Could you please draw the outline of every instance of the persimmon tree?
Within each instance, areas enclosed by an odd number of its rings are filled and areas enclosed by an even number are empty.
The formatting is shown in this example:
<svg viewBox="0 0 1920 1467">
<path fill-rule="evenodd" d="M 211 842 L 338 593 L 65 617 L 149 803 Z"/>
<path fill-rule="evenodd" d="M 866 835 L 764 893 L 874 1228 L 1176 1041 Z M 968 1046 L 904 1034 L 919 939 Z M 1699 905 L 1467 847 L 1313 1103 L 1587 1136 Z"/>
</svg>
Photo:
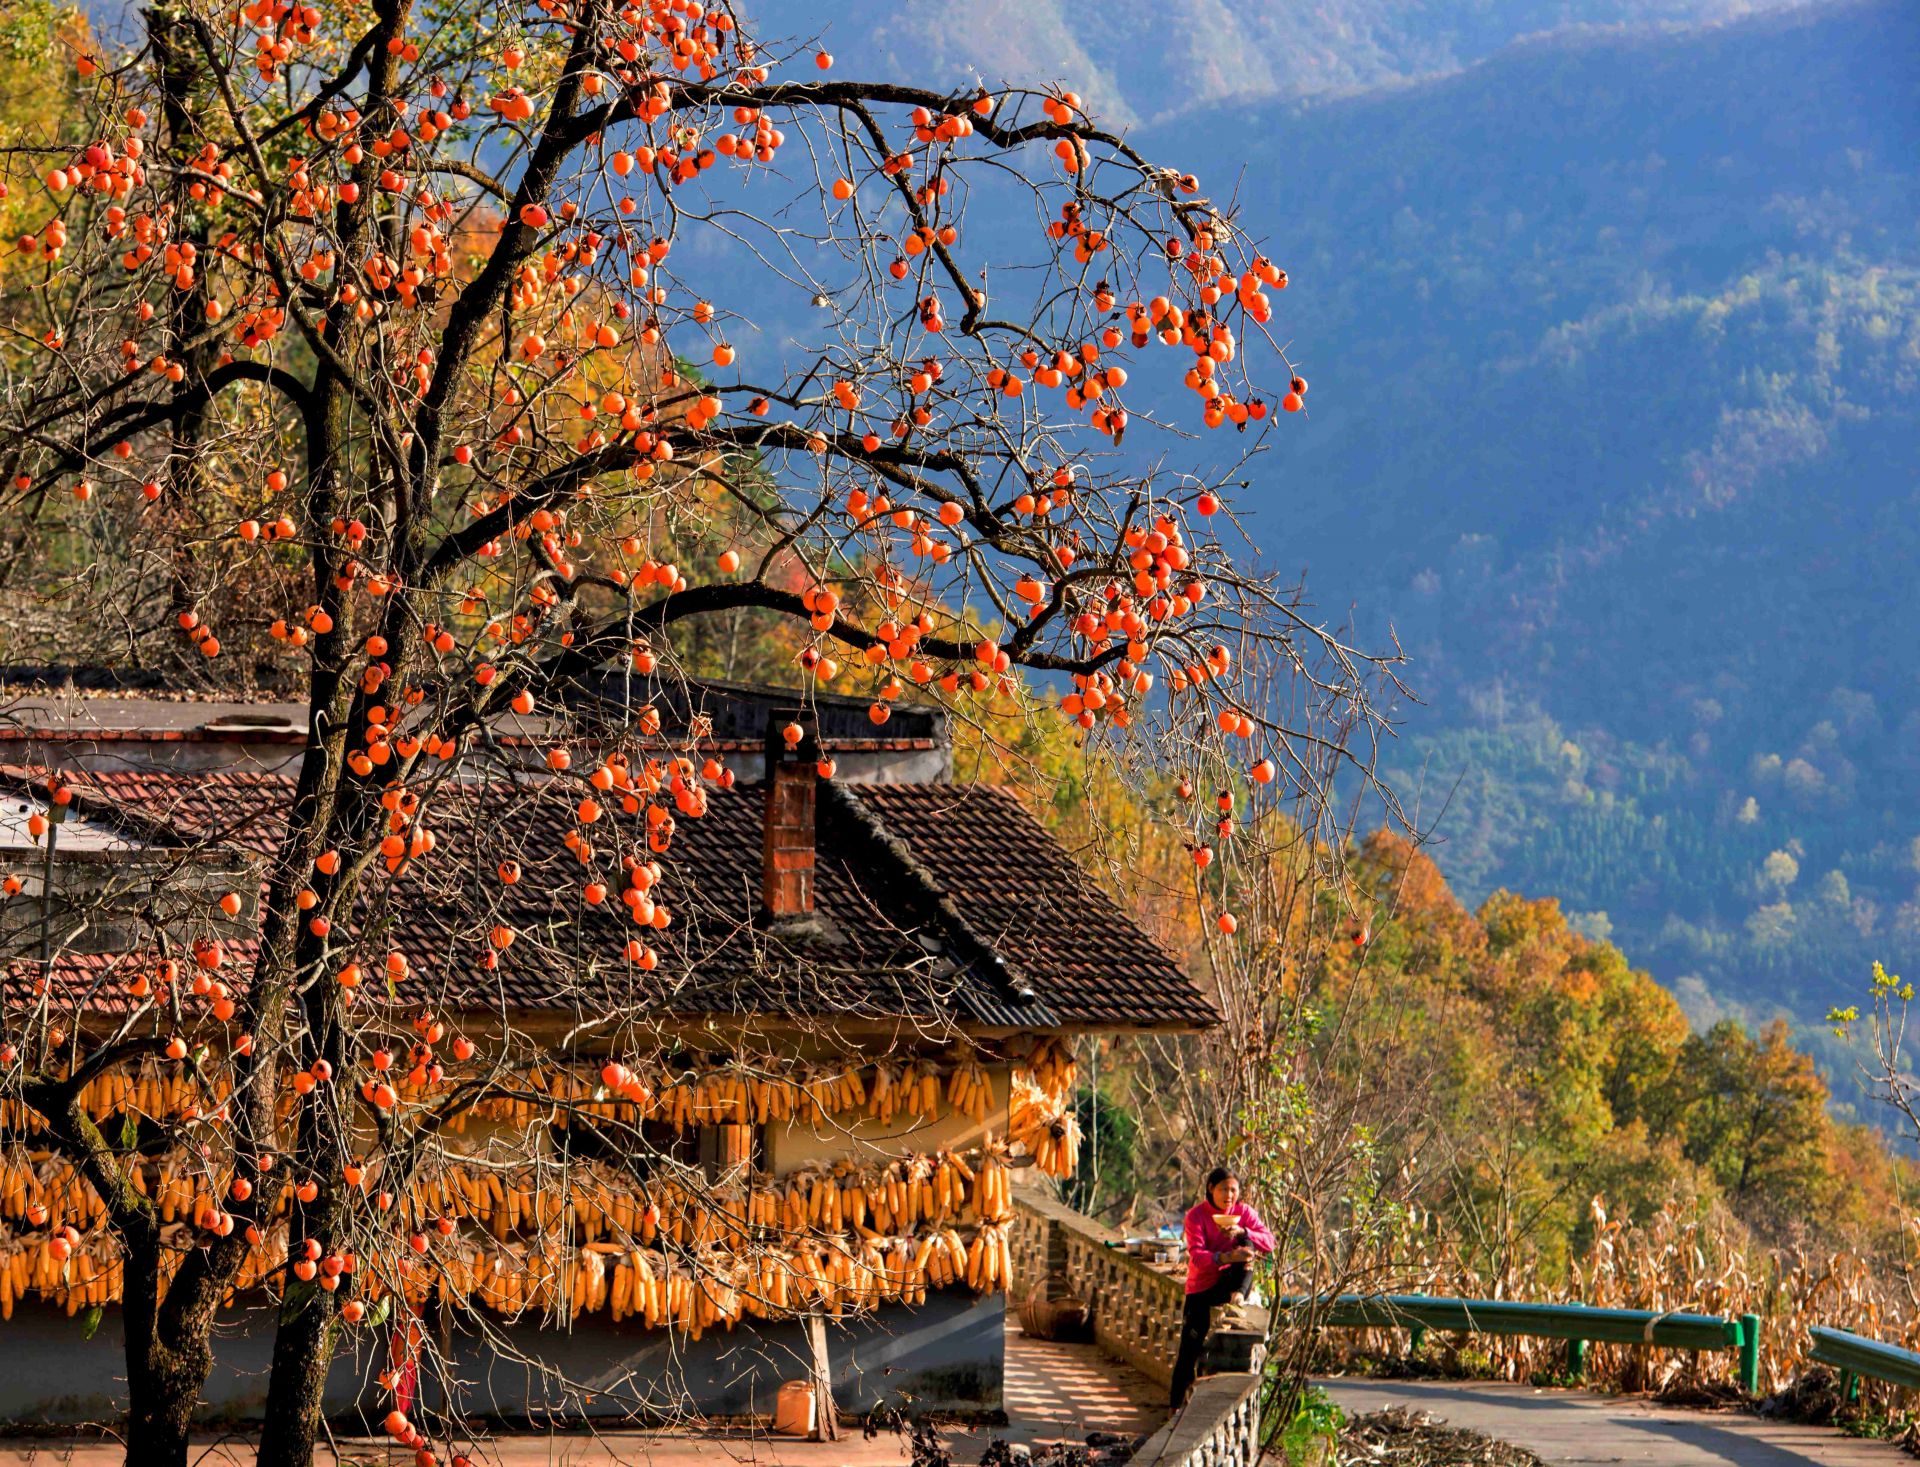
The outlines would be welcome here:
<svg viewBox="0 0 1920 1467">
<path fill-rule="evenodd" d="M 47 972 L 5 1011 L 4 1093 L 90 1185 L 121 1263 L 134 1458 L 182 1462 L 219 1302 L 246 1281 L 260 1231 L 284 1219 L 290 1274 L 317 1253 L 399 1288 L 436 1236 L 388 1206 L 459 1108 L 519 1099 L 548 1042 L 513 1030 L 459 1043 L 407 993 L 405 960 L 382 956 L 381 916 L 460 898 L 477 870 L 547 883 L 560 913 L 670 868 L 674 822 L 699 819 L 720 769 L 689 742 L 676 758 L 573 758 L 570 749 L 658 735 L 653 709 L 634 705 L 622 730 L 578 714 L 581 689 L 625 669 L 642 689 L 677 672 L 704 628 L 745 619 L 804 689 L 859 690 L 879 726 L 902 699 L 1064 718 L 1143 781 L 1201 767 L 1230 771 L 1242 800 L 1289 801 L 1311 829 L 1345 770 L 1364 779 L 1382 722 L 1371 696 L 1390 661 L 1346 646 L 1261 564 L 1235 522 L 1258 447 L 1302 408 L 1307 388 L 1273 338 L 1285 273 L 1192 174 L 1148 160 L 1059 89 L 945 90 L 861 75 L 857 59 L 755 42 L 732 9 L 680 0 L 318 4 L 168 0 L 148 6 L 137 52 L 73 56 L 86 98 L 80 147 L 14 146 L 42 180 L 8 275 L 30 285 L 6 326 L 2 514 L 16 563 L 13 595 L 45 661 L 86 650 L 209 687 L 273 687 L 305 703 L 309 728 L 294 787 L 225 961 L 207 913 L 199 948 L 156 919 L 151 945 L 179 956 L 129 978 L 111 1022 L 76 1011 Z M 87 1087 L 146 1062 L 185 1065 L 218 1101 L 169 1127 L 202 1150 L 217 1123 L 217 1206 L 165 1227 L 130 1169 L 167 1136 L 98 1124 Z M 570 829 L 498 828 L 468 867 L 436 867 L 435 812 L 466 797 L 499 719 L 544 718 L 544 783 L 574 811 Z M 262 1462 L 310 1460 L 328 1362 L 357 1314 L 354 1289 L 291 1289 L 278 1328 Z M 489 922 L 480 896 L 465 982 L 484 986 L 550 936 Z M 578 971 L 654 971 L 662 902 Z M 412 1015 L 398 1041 L 434 1098 L 396 1105 L 395 1013 Z M 1231 893 L 1212 889 L 1205 918 L 1222 941 L 1235 928 Z M 632 1078 L 615 1062 L 588 1106 L 620 1100 Z M 603 799 L 634 819 L 617 839 L 598 820 Z M 648 1015 L 615 1011 L 629 1043 Z"/>
</svg>

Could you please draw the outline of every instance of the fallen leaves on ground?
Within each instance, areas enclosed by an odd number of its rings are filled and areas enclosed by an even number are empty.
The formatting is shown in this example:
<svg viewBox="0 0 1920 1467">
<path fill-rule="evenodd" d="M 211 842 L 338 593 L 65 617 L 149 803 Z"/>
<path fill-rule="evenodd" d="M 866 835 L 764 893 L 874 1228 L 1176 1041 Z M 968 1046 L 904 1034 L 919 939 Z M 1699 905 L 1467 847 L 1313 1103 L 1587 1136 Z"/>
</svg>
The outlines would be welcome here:
<svg viewBox="0 0 1920 1467">
<path fill-rule="evenodd" d="M 1351 1417 L 1338 1443 L 1338 1460 L 1342 1467 L 1486 1467 L 1546 1467 L 1541 1458 L 1522 1448 L 1490 1439 L 1478 1433 L 1447 1426 L 1440 1419 L 1424 1411 L 1397 1407 Z"/>
</svg>

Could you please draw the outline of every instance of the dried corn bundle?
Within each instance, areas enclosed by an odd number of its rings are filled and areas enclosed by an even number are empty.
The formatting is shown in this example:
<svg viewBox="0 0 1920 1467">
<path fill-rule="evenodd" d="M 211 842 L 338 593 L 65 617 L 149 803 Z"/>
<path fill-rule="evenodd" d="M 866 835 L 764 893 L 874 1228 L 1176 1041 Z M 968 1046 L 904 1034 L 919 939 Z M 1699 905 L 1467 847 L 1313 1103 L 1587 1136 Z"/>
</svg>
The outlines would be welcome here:
<svg viewBox="0 0 1920 1467">
<path fill-rule="evenodd" d="M 1077 1165 L 1081 1130 L 1066 1095 L 1051 1096 L 1017 1070 L 1013 1079 L 1009 1118 L 1009 1134 L 1048 1175 L 1063 1177 L 1071 1174 Z"/>
<path fill-rule="evenodd" d="M 977 1124 L 984 1124 L 995 1109 L 996 1102 L 990 1073 L 975 1058 L 969 1058 L 956 1065 L 949 1079 L 947 1100 L 951 1109 L 970 1118 Z"/>
<path fill-rule="evenodd" d="M 494 1164 L 481 1155 L 436 1158 L 390 1199 L 397 1242 L 413 1232 L 431 1235 L 431 1253 L 399 1269 L 392 1284 L 418 1305 L 435 1290 L 513 1318 L 532 1310 L 567 1318 L 603 1311 L 697 1334 L 747 1317 L 782 1318 L 822 1305 L 836 1314 L 925 1299 L 936 1288 L 1003 1289 L 1010 1270 L 1005 1226 L 1012 1215 L 1007 1145 L 988 1132 L 983 1146 L 877 1159 L 842 1158 L 781 1177 L 743 1176 L 722 1188 L 665 1175 L 640 1185 L 621 1168 L 593 1162 Z M 854 1066 L 815 1062 L 770 1075 L 736 1064 L 635 1073 L 622 1066 L 533 1068 L 466 1114 L 565 1124 L 569 1115 L 686 1126 L 824 1122 L 851 1117 L 938 1119 L 943 1107 L 983 1124 L 998 1106 L 988 1059 L 970 1046 L 947 1055 Z M 74 1311 L 119 1298 L 124 1281 L 99 1198 L 70 1162 L 17 1145 L 0 1151 L 0 1221 L 24 1225 L 13 1235 L 0 1228 L 0 1315 L 35 1293 Z M 232 1179 L 217 1156 L 187 1149 L 126 1159 L 127 1179 L 181 1244 L 162 1267 L 168 1278 L 230 1200 Z M 95 1115 L 175 1120 L 206 1116 L 226 1100 L 227 1091 L 182 1066 L 149 1061 L 94 1079 L 82 1096 Z M 278 1186 L 229 1295 L 288 1286 L 290 1188 Z M 1056 1085 L 1071 1082 L 1068 1051 L 1042 1042 L 1020 1052 Z M 423 1103 L 451 1088 L 419 1066 L 395 1085 Z M 307 1269 L 299 1278 L 364 1299 L 351 1275 Z M 18 1136 L 34 1122 L 15 1102 L 0 1106 Z M 278 1108 L 286 1117 L 296 1101 L 290 1089 Z"/>
<path fill-rule="evenodd" d="M 748 1220 L 757 1226 L 778 1228 L 790 1234 L 851 1229 L 865 1236 L 905 1231 L 916 1227 L 958 1220 L 971 1211 L 977 1220 L 996 1220 L 1004 1203 L 999 1193 L 984 1213 L 976 1197 L 977 1171 L 960 1152 L 944 1150 L 930 1154 L 912 1154 L 881 1164 L 865 1164 L 846 1159 L 809 1166 L 763 1186 L 757 1183 L 750 1193 Z"/>
<path fill-rule="evenodd" d="M 680 1129 L 701 1125 L 760 1124 L 786 1120 L 817 1123 L 866 1104 L 867 1092 L 861 1068 L 802 1066 L 787 1074 L 764 1074 L 737 1065 L 703 1070 L 646 1068 L 623 1065 L 599 1068 L 537 1070 L 508 1086 L 548 1097 L 574 1113 L 615 1119 L 629 1123 L 653 1119 Z M 525 1124 L 547 1108 L 543 1102 L 509 1094 L 477 1101 L 469 1113 L 483 1119 Z M 411 1087 L 409 1097 L 430 1101 L 451 1087 L 448 1081 Z M 608 1088 L 606 1069 L 620 1069 L 623 1079 L 617 1090 Z"/>
<path fill-rule="evenodd" d="M 80 1090 L 80 1101 L 87 1114 L 98 1120 L 122 1113 L 169 1120 L 196 1118 L 218 1109 L 230 1096 L 230 1082 L 218 1077 L 209 1085 L 181 1064 L 149 1059 L 96 1076 Z M 18 1099 L 0 1100 L 0 1133 L 19 1136 L 36 1135 L 45 1128 L 39 1116 Z"/>
<path fill-rule="evenodd" d="M 604 1068 L 590 1065 L 538 1067 L 505 1082 L 506 1089 L 525 1093 L 488 1096 L 452 1118 L 449 1129 L 462 1130 L 470 1118 L 525 1124 L 556 1105 L 572 1113 L 634 1123 L 652 1118 L 680 1127 L 714 1124 L 765 1124 L 788 1119 L 811 1124 L 863 1108 L 890 1121 L 895 1113 L 937 1119 L 944 1087 L 947 1104 L 982 1122 L 996 1105 L 991 1079 L 977 1052 L 969 1045 L 955 1051 L 951 1070 L 942 1071 L 934 1058 L 852 1065 L 795 1064 L 784 1073 L 729 1064 L 710 1069 L 630 1069 L 631 1081 L 614 1090 L 603 1080 Z M 149 1059 L 95 1078 L 82 1092 L 83 1103 L 96 1120 L 127 1113 L 163 1120 L 189 1119 L 212 1113 L 229 1098 L 229 1082 L 219 1077 L 209 1085 L 182 1064 Z M 1059 1040 L 1044 1037 L 1013 1044 L 1037 1082 L 1052 1095 L 1072 1086 L 1071 1051 Z M 395 1078 L 396 1089 L 410 1102 L 428 1104 L 449 1093 L 456 1082 L 448 1077 L 431 1078 L 423 1065 Z M 38 1133 L 42 1123 L 21 1101 L 0 1099 L 0 1130 L 20 1136 Z M 291 1086 L 280 1095 L 277 1109 L 283 1119 L 292 1114 L 298 1098 Z"/>
<path fill-rule="evenodd" d="M 831 1240 L 795 1249 L 765 1248 L 746 1253 L 704 1252 L 672 1256 L 645 1249 L 596 1244 L 556 1261 L 512 1246 L 477 1257 L 450 1256 L 441 1263 L 437 1284 L 450 1299 L 510 1316 L 541 1308 L 569 1320 L 605 1309 L 615 1320 L 638 1319 L 649 1327 L 674 1327 L 694 1337 L 714 1327 L 732 1328 L 743 1316 L 770 1320 L 797 1316 L 818 1305 L 837 1316 L 897 1302 L 923 1304 L 930 1290 L 964 1283 L 981 1293 L 1004 1287 L 1010 1265 L 1005 1228 L 981 1229 L 970 1242 L 950 1227 L 911 1236 L 864 1239 L 856 1247 Z"/>
<path fill-rule="evenodd" d="M 11 1098 L 0 1098 L 0 1133 L 18 1137 L 35 1135 L 45 1129 L 44 1120 L 23 1101 Z"/>
<path fill-rule="evenodd" d="M 967 1284 L 977 1292 L 989 1292 L 1009 1286 L 1012 1276 L 1012 1263 L 1009 1242 L 1009 1229 L 1006 1223 L 983 1224 L 976 1232 L 968 1251 Z"/>
<path fill-rule="evenodd" d="M 1021 1066 L 1034 1085 L 1051 1101 L 1061 1104 L 1071 1094 L 1077 1079 L 1077 1066 L 1072 1053 L 1070 1041 L 1057 1035 L 1039 1038 L 1021 1061 Z"/>
<path fill-rule="evenodd" d="M 884 1061 L 875 1065 L 873 1075 L 868 1087 L 867 1114 L 883 1124 L 890 1124 L 896 1114 L 915 1116 L 930 1121 L 938 1118 L 940 1084 L 938 1075 L 929 1063 L 918 1060 L 911 1060 L 902 1065 Z"/>
<path fill-rule="evenodd" d="M 66 1258 L 56 1257 L 48 1238 L 10 1238 L 0 1242 L 0 1320 L 10 1319 L 16 1304 L 33 1292 L 71 1315 L 118 1300 L 124 1289 L 124 1267 L 118 1251 L 107 1238 L 97 1236 L 85 1241 Z"/>
<path fill-rule="evenodd" d="M 668 1177 L 642 1185 L 615 1168 L 595 1162 L 572 1162 L 564 1169 L 532 1162 L 509 1168 L 451 1156 L 419 1172 L 398 1201 L 397 1218 L 410 1229 L 423 1229 L 440 1218 L 475 1223 L 501 1244 L 527 1234 L 569 1245 L 608 1241 L 739 1248 L 759 1229 L 796 1237 L 852 1231 L 869 1238 L 966 1220 L 999 1222 L 1011 1214 L 1006 1146 L 989 1134 L 984 1145 L 967 1154 L 949 1150 L 872 1162 L 845 1158 L 808 1166 L 777 1180 L 757 1175 L 718 1186 Z M 50 1219 L 89 1231 L 104 1222 L 104 1210 L 87 1181 L 65 1160 L 17 1150 L 0 1152 L 0 1217 L 41 1225 Z M 162 1224 L 196 1224 L 219 1209 L 230 1182 L 201 1159 L 177 1150 L 130 1166 L 128 1176 L 135 1190 L 151 1198 Z M 291 1197 L 279 1190 L 266 1218 L 283 1217 Z"/>
<path fill-rule="evenodd" d="M 107 1213 L 96 1191 L 72 1163 L 45 1153 L 12 1148 L 0 1152 L 0 1218 L 23 1220 L 36 1227 L 51 1219 L 87 1231 L 105 1222 Z M 204 1166 L 179 1150 L 155 1158 L 133 1157 L 123 1163 L 126 1179 L 137 1193 L 153 1200 L 162 1224 L 196 1220 L 215 1200 Z"/>
<path fill-rule="evenodd" d="M 25 1219 L 37 1226 L 50 1218 L 88 1231 L 104 1217 L 104 1209 L 92 1188 L 71 1163 L 43 1152 L 31 1153 L 15 1148 L 0 1153 L 0 1218 Z"/>
<path fill-rule="evenodd" d="M 1012 1270 L 1007 1225 L 993 1222 L 976 1228 L 969 1239 L 951 1224 L 906 1234 L 810 1239 L 796 1246 L 760 1245 L 744 1240 L 736 1249 L 705 1242 L 669 1253 L 606 1241 L 561 1250 L 518 1241 L 501 1244 L 454 1237 L 402 1275 L 403 1296 L 417 1308 L 437 1289 L 450 1300 L 515 1318 L 532 1311 L 571 1321 L 598 1311 L 680 1329 L 694 1336 L 717 1326 L 732 1327 L 742 1316 L 780 1320 L 821 1305 L 837 1316 L 894 1303 L 923 1304 L 931 1290 L 963 1285 L 982 1293 L 1006 1288 Z M 95 1234 L 63 1260 L 44 1238 L 0 1238 L 0 1318 L 10 1317 L 16 1301 L 35 1293 L 72 1313 L 119 1300 L 125 1283 L 120 1256 L 105 1234 Z M 285 1223 L 273 1226 L 249 1252 L 226 1302 L 242 1292 L 283 1287 L 289 1244 Z M 321 1272 L 320 1287 L 340 1289 L 342 1275 Z M 178 1256 L 166 1266 L 169 1277 L 178 1266 Z"/>
<path fill-rule="evenodd" d="M 973 1210 L 976 1218 L 984 1224 L 1004 1224 L 1012 1218 L 1011 1174 L 1005 1144 L 996 1142 L 989 1131 L 977 1166 Z"/>
</svg>

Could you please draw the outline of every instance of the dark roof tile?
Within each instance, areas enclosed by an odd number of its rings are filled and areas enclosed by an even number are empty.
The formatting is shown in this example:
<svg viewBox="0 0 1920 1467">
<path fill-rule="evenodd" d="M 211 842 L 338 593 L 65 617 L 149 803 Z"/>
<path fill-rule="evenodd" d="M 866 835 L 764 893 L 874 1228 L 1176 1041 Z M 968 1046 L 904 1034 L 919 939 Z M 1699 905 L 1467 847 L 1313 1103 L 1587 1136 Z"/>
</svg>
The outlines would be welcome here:
<svg viewBox="0 0 1920 1467">
<path fill-rule="evenodd" d="M 770 927 L 759 915 L 763 785 L 709 790 L 706 816 L 678 821 L 658 894 L 675 915 L 666 931 L 638 929 L 619 900 L 621 848 L 644 853 L 637 820 L 611 813 L 596 827 L 596 868 L 612 893 L 596 908 L 578 895 L 590 876 L 565 844 L 579 792 L 547 781 L 505 777 L 442 786 L 426 817 L 438 843 L 434 859 L 377 891 L 356 918 L 365 948 L 402 950 L 414 968 L 408 998 L 447 1007 L 516 1007 L 592 1015 L 623 1009 L 690 1014 L 738 1013 L 949 1018 L 1003 1027 L 1201 1027 L 1216 1021 L 1214 1011 L 1174 961 L 1088 880 L 1077 864 L 1010 793 L 982 786 L 843 784 L 819 804 L 814 922 Z M 283 776 L 226 772 L 91 772 L 75 780 L 77 796 L 94 813 L 116 810 L 150 830 L 163 826 L 184 843 L 221 842 L 267 856 L 278 842 L 294 784 Z M 659 969 L 645 972 L 621 956 L 627 937 L 638 935 L 658 951 Z M 494 925 L 512 926 L 517 938 L 492 970 L 483 966 Z M 89 959 L 61 976 L 94 989 L 105 961 Z M 504 885 L 495 872 L 510 857 L 526 869 L 520 883 Z"/>
</svg>

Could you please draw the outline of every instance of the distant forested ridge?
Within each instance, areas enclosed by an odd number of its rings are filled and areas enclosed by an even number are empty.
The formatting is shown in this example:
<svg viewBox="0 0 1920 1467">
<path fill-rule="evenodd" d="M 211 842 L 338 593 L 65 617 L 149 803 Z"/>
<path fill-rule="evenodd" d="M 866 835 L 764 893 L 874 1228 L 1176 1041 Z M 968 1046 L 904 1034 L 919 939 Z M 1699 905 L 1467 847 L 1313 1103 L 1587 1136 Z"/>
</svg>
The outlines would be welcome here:
<svg viewBox="0 0 1920 1467">
<path fill-rule="evenodd" d="M 1783 8 L 1796 0 L 1445 0 L 1435 4 L 1402 0 L 1321 0 L 1311 5 L 1222 5 L 1213 0 L 1110 0 L 1096 9 L 1061 0 L 922 0 L 904 6 L 889 0 L 839 0 L 828 12 L 803 0 L 770 0 L 763 8 L 778 29 L 799 38 L 820 34 L 898 69 L 946 83 L 973 79 L 1071 87 L 1104 119 L 1120 125 L 1159 125 L 1204 111 L 1209 99 L 1241 106 L 1378 89 L 1459 71 L 1519 39 L 1579 26 L 1699 24 Z"/>
<path fill-rule="evenodd" d="M 1293 280 L 1282 315 L 1312 383 L 1311 423 L 1266 462 L 1271 509 L 1253 528 L 1264 547 L 1376 633 L 1390 621 L 1415 659 L 1397 771 L 1438 827 L 1437 859 L 1469 902 L 1500 886 L 1556 895 L 1584 930 L 1611 936 L 1678 991 L 1697 1022 L 1734 1007 L 1760 1018 L 1784 1006 L 1805 1024 L 1851 993 L 1872 954 L 1897 962 L 1920 937 L 1920 216 L 1920 13 L 1905 5 L 1816 7 L 1683 31 L 1590 31 L 1522 43 L 1452 78 L 1356 99 L 1282 109 L 1247 137 L 1246 208 L 1272 225 Z"/>
</svg>

